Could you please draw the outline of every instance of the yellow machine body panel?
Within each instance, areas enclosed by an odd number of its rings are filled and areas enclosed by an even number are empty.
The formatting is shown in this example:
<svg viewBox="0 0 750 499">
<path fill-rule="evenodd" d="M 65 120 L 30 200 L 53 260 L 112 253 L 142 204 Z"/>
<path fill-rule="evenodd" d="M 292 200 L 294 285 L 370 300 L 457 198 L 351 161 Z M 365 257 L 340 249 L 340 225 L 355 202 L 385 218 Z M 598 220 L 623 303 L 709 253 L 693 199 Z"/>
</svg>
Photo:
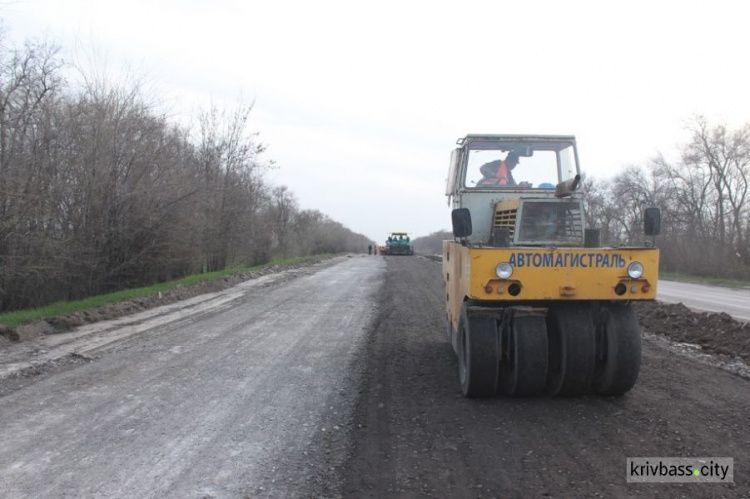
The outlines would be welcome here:
<svg viewBox="0 0 750 499">
<path fill-rule="evenodd" d="M 454 327 L 458 327 L 458 319 L 462 303 L 466 298 L 479 301 L 508 302 L 594 300 L 617 301 L 652 300 L 656 298 L 659 261 L 659 251 L 653 248 L 546 248 L 542 247 L 470 248 L 453 241 L 443 241 L 443 270 L 446 286 L 447 314 Z M 509 263 L 514 270 L 508 280 L 497 277 L 496 268 L 499 263 Z M 630 278 L 627 271 L 629 264 L 635 261 L 640 262 L 644 269 L 642 276 L 636 279 Z"/>
</svg>

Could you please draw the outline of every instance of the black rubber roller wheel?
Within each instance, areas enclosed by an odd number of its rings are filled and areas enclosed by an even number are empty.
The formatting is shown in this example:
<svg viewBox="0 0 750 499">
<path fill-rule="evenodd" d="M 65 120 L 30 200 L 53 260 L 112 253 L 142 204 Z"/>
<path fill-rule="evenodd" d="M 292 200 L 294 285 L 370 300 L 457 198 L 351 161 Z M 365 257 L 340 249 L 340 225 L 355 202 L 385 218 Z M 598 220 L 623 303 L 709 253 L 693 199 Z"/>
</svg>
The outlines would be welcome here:
<svg viewBox="0 0 750 499">
<path fill-rule="evenodd" d="M 516 315 L 504 326 L 503 337 L 503 346 L 505 350 L 501 364 L 501 376 L 504 393 L 513 396 L 537 395 L 544 392 L 547 377 L 548 359 L 547 331 L 544 317 L 532 315 Z"/>
<path fill-rule="evenodd" d="M 490 397 L 496 393 L 499 373 L 499 369 L 497 321 L 493 316 L 473 315 L 467 315 L 467 302 L 462 307 L 459 323 L 458 340 L 459 379 L 464 396 L 473 398 L 478 397 Z"/>
<path fill-rule="evenodd" d="M 547 383 L 547 392 L 553 395 L 580 395 L 590 392 L 594 376 L 596 357 L 596 333 L 592 316 L 592 308 L 588 303 L 582 303 L 568 302 L 551 307 L 548 312 L 547 323 L 549 350 L 549 363 Z"/>
<path fill-rule="evenodd" d="M 641 357 L 641 332 L 637 317 L 631 306 L 623 304 L 614 303 L 602 307 L 597 332 L 597 362 L 594 380 L 594 388 L 597 393 L 603 395 L 622 395 L 635 385 L 639 373 Z"/>
</svg>

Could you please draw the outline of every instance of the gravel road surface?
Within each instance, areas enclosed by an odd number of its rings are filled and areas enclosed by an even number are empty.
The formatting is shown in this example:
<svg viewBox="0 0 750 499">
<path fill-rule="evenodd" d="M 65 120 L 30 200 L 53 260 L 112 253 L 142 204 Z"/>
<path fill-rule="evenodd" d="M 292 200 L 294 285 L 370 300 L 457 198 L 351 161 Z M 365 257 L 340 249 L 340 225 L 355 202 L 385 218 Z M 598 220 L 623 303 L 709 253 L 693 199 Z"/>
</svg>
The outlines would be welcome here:
<svg viewBox="0 0 750 499">
<path fill-rule="evenodd" d="M 456 359 L 448 343 L 443 322 L 444 299 L 440 264 L 424 259 L 390 257 L 377 327 L 371 334 L 366 379 L 357 409 L 353 450 L 344 472 L 344 497 L 563 497 L 750 497 L 747 466 L 750 461 L 750 384 L 742 378 L 673 354 L 653 341 L 644 344 L 641 376 L 633 391 L 621 398 L 590 397 L 470 400 L 461 397 L 458 384 Z M 735 484 L 626 484 L 626 457 L 710 456 L 735 458 Z"/>
<path fill-rule="evenodd" d="M 343 259 L 338 265 L 314 267 L 293 280 L 253 283 L 215 295 L 216 307 L 190 307 L 131 326 L 130 334 L 97 350 L 89 347 L 100 343 L 93 339 L 75 343 L 89 355 L 100 358 L 31 380 L 8 378 L 4 383 L 18 386 L 0 399 L 0 498 L 118 497 L 141 498 L 303 497 L 310 494 L 325 495 L 336 485 L 335 477 L 324 477 L 346 453 L 333 447 L 344 440 L 356 392 L 346 388 L 357 385 L 360 368 L 354 362 L 375 317 L 373 302 L 384 276 L 385 260 Z M 108 332 L 106 323 L 96 324 L 108 336 L 123 330 Z"/>
<path fill-rule="evenodd" d="M 674 353 L 658 342 L 646 340 L 640 382 L 623 398 L 592 397 L 466 400 L 459 393 L 456 360 L 446 338 L 440 264 L 420 257 L 356 256 L 261 282 L 249 282 L 179 309 L 157 312 L 132 324 L 103 329 L 67 342 L 62 340 L 26 354 L 49 359 L 42 367 L 21 369 L 20 350 L 0 358 L 0 367 L 16 364 L 16 373 L 0 377 L 0 488 L 2 497 L 159 497 L 192 498 L 287 497 L 561 497 L 750 497 L 747 467 L 750 460 L 750 387 L 747 380 Z M 735 484 L 626 484 L 626 457 L 712 456 L 734 458 Z M 64 358 L 53 354 L 65 346 Z"/>
</svg>

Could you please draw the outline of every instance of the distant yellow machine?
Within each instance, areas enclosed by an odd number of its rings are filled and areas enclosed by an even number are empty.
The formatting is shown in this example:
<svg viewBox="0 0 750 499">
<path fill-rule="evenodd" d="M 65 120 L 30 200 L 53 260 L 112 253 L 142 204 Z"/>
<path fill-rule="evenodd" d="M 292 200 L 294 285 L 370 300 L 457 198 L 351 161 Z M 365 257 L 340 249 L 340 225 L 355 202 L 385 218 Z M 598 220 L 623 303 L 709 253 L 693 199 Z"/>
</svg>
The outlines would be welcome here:
<svg viewBox="0 0 750 499">
<path fill-rule="evenodd" d="M 566 136 L 469 135 L 459 140 L 451 158 L 446 194 L 453 206 L 452 216 L 454 240 L 443 242 L 443 270 L 446 298 L 446 317 L 452 345 L 459 358 L 459 381 L 465 397 L 487 397 L 500 391 L 513 396 L 545 393 L 573 395 L 594 392 L 604 395 L 625 394 L 637 381 L 641 357 L 640 328 L 630 301 L 655 299 L 658 276 L 659 254 L 652 241 L 659 232 L 660 214 L 657 207 L 644 210 L 644 233 L 653 238 L 638 247 L 601 247 L 597 228 L 585 228 L 584 200 L 578 189 L 580 174 L 575 138 Z"/>
</svg>

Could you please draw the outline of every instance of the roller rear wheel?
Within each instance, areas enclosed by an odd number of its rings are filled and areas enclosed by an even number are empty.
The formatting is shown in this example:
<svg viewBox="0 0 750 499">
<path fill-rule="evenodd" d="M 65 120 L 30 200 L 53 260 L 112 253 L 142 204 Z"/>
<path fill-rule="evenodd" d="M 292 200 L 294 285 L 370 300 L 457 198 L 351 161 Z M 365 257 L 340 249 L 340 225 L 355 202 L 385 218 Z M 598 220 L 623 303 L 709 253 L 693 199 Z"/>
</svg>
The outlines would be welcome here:
<svg viewBox="0 0 750 499">
<path fill-rule="evenodd" d="M 594 325 L 591 314 L 591 306 L 586 303 L 576 303 L 570 302 L 551 307 L 548 312 L 547 323 L 549 350 L 549 366 L 546 387 L 549 394 L 556 395 L 580 395 L 590 392 L 594 375 L 596 356 L 596 337 Z"/>
<path fill-rule="evenodd" d="M 464 396 L 472 398 L 481 397 L 490 397 L 496 393 L 499 374 L 499 369 L 497 321 L 491 315 L 484 316 L 477 314 L 468 315 L 468 301 L 462 307 L 459 323 L 458 340 L 459 381 Z"/>
<path fill-rule="evenodd" d="M 536 395 L 544 393 L 547 376 L 548 356 L 547 333 L 544 317 L 533 315 L 517 315 L 507 322 L 503 331 L 503 353 L 501 365 L 501 376 L 504 393 L 513 396 Z"/>
<path fill-rule="evenodd" d="M 594 388 L 599 395 L 622 395 L 634 386 L 639 374 L 641 355 L 641 332 L 635 312 L 629 305 L 614 303 L 601 308 L 600 318 L 597 330 L 597 359 L 594 383 Z"/>
</svg>

